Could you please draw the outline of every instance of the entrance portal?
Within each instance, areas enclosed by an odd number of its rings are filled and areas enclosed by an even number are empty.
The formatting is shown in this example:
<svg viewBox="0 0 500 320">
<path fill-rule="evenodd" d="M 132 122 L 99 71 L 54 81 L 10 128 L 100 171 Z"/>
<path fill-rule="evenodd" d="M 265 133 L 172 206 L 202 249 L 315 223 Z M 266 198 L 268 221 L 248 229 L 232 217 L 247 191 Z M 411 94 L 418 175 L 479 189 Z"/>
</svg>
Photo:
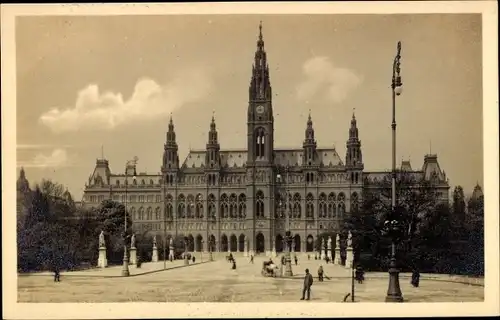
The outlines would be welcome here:
<svg viewBox="0 0 500 320">
<path fill-rule="evenodd" d="M 262 233 L 258 233 L 256 237 L 256 253 L 264 253 L 265 251 L 265 239 L 263 234 Z"/>
</svg>

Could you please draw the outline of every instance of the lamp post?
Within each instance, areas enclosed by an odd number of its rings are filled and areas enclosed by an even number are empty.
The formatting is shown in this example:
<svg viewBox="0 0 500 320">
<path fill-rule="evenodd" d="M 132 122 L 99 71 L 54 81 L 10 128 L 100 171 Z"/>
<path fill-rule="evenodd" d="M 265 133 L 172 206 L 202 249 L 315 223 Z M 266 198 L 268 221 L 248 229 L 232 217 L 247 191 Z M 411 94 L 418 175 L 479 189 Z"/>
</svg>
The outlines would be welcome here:
<svg viewBox="0 0 500 320">
<path fill-rule="evenodd" d="M 392 122 L 391 126 L 392 130 L 392 185 L 391 194 L 391 221 L 386 221 L 386 232 L 392 237 L 391 252 L 391 257 L 389 269 L 389 285 L 385 302 L 404 302 L 399 283 L 399 269 L 397 268 L 396 253 L 396 245 L 399 223 L 396 219 L 396 138 L 396 118 L 395 114 L 396 110 L 396 96 L 399 96 L 402 92 L 402 85 L 400 73 L 401 45 L 400 40 L 397 45 L 397 54 L 394 59 L 393 66 L 392 85 L 391 83 L 392 95 Z"/>
<path fill-rule="evenodd" d="M 212 249 L 213 243 L 212 239 L 209 239 L 208 243 L 209 249 L 209 261 L 213 261 Z"/>
<path fill-rule="evenodd" d="M 201 240 L 201 244 L 202 248 L 200 250 L 200 257 L 202 263 L 203 261 L 203 250 L 205 241 L 203 240 Z"/>
<path fill-rule="evenodd" d="M 286 181 L 282 182 L 282 178 L 281 174 L 277 174 L 277 181 L 281 186 L 281 183 L 285 183 L 285 190 L 284 194 L 286 198 L 285 203 L 285 223 L 286 227 L 285 238 L 285 256 L 285 270 L 284 275 L 289 277 L 293 276 L 290 250 L 291 252 L 291 236 L 290 225 L 289 212 L 288 195 L 288 191 L 286 188 Z M 286 180 L 288 180 L 288 167 L 286 167 Z M 280 211 L 281 209 L 281 200 L 280 202 Z"/>
<path fill-rule="evenodd" d="M 135 158 L 126 162 L 126 166 L 125 175 L 126 179 L 125 188 L 125 203 L 124 226 L 124 232 L 123 236 L 124 242 L 124 250 L 123 263 L 122 276 L 127 277 L 130 275 L 129 268 L 129 263 L 127 243 L 127 213 L 128 193 L 127 195 L 128 187 L 128 167 L 131 165 L 135 165 L 137 161 L 137 157 L 133 157 Z M 134 173 L 133 178 L 134 181 L 136 179 L 135 175 L 135 171 Z"/>
<path fill-rule="evenodd" d="M 189 264 L 188 253 L 188 237 L 184 237 L 184 264 L 187 265 Z"/>
</svg>

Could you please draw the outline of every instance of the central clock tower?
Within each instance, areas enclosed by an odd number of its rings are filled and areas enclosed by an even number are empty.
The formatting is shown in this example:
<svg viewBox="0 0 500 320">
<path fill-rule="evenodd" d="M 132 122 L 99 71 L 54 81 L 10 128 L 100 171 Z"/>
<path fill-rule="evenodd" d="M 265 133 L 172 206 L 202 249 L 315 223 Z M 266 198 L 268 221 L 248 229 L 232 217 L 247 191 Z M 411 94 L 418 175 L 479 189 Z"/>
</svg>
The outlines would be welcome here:
<svg viewBox="0 0 500 320">
<path fill-rule="evenodd" d="M 246 236 L 249 241 L 250 253 L 271 253 L 274 235 L 273 231 L 274 204 L 274 172 L 273 167 L 274 143 L 274 122 L 272 106 L 272 91 L 269 76 L 269 71 L 262 33 L 262 25 L 259 25 L 259 33 L 249 89 L 249 99 L 247 119 L 247 162 L 246 166 L 247 174 L 246 184 L 247 206 Z"/>
</svg>

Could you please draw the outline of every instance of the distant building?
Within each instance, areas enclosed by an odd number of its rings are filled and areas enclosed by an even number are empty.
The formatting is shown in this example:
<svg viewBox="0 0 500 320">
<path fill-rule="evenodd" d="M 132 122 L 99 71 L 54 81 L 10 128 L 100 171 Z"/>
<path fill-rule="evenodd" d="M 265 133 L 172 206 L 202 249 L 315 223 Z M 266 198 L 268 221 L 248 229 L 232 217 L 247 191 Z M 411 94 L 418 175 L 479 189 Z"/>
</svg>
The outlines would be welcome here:
<svg viewBox="0 0 500 320">
<path fill-rule="evenodd" d="M 16 187 L 16 212 L 18 218 L 26 214 L 27 197 L 32 193 L 30 187 L 29 182 L 26 177 L 24 168 L 21 168 L 17 182 Z"/>
<path fill-rule="evenodd" d="M 365 172 L 356 119 L 354 113 L 348 131 L 345 161 L 343 161 L 335 148 L 317 148 L 311 114 L 305 125 L 304 140 L 301 147 L 290 149 L 281 149 L 274 146 L 274 120 L 269 69 L 261 25 L 249 88 L 249 101 L 246 125 L 248 138 L 246 149 L 223 150 L 220 146 L 214 117 L 209 124 L 207 147 L 202 150 L 191 150 L 182 163 L 179 159 L 174 124 L 170 117 L 160 173 L 137 173 L 135 165 L 126 166 L 124 174 L 112 173 L 107 159 L 98 159 L 96 165 L 85 186 L 83 206 L 96 208 L 105 198 L 126 203 L 133 220 L 133 226 L 138 233 L 149 232 L 161 236 L 165 232 L 170 237 L 180 235 L 187 236 L 191 241 L 190 250 L 207 251 L 209 242 L 213 244 L 213 251 L 243 251 L 248 238 L 249 251 L 269 253 L 274 249 L 279 252 L 283 247 L 282 239 L 287 228 L 285 224 L 285 208 L 288 204 L 290 216 L 290 227 L 294 240 L 295 251 L 313 251 L 315 238 L 326 229 L 339 230 L 345 217 L 359 204 L 365 184 L 373 183 L 386 176 L 389 172 Z M 436 155 L 426 155 L 422 169 L 413 173 L 436 181 L 447 200 L 449 187 L 444 172 L 440 169 Z M 413 172 L 409 162 L 403 162 L 402 167 Z M 288 201 L 283 195 L 285 191 L 289 194 Z M 283 178 L 277 179 L 278 173 Z"/>
</svg>

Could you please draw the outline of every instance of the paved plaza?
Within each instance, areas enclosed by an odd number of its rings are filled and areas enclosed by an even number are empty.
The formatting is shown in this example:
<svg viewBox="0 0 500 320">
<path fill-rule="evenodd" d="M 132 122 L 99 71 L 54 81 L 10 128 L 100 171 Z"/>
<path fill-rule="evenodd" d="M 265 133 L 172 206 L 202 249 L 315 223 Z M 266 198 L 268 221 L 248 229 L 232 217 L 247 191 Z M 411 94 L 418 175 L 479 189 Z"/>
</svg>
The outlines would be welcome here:
<svg viewBox="0 0 500 320">
<path fill-rule="evenodd" d="M 249 258 L 236 256 L 237 270 L 231 270 L 231 265 L 220 254 L 215 261 L 209 263 L 204 255 L 204 263 L 197 262 L 183 268 L 183 261 L 167 262 L 167 270 L 163 270 L 163 262 L 143 264 L 142 268 L 130 267 L 132 277 L 120 277 L 121 266 L 114 267 L 62 273 L 60 283 L 55 283 L 49 273 L 18 277 L 18 302 L 213 302 L 299 302 L 305 268 L 309 268 L 314 276 L 319 265 L 323 265 L 327 279 L 319 283 L 316 277 L 311 294 L 311 300 L 315 302 L 341 302 L 351 290 L 350 270 L 334 265 L 301 257 L 297 266 L 293 265 L 294 279 L 261 277 L 261 266 L 266 257 L 256 257 L 254 264 L 249 263 Z M 484 286 L 479 279 L 473 284 L 458 283 L 459 279 L 451 279 L 446 275 L 428 276 L 422 274 L 420 288 L 413 288 L 409 282 L 409 275 L 401 274 L 401 286 L 405 299 L 409 302 L 479 302 L 484 300 Z M 362 302 L 383 302 L 388 284 L 388 277 L 386 273 L 365 273 L 366 281 L 362 284 L 356 284 L 356 300 Z M 274 258 L 277 263 L 280 258 Z"/>
</svg>

